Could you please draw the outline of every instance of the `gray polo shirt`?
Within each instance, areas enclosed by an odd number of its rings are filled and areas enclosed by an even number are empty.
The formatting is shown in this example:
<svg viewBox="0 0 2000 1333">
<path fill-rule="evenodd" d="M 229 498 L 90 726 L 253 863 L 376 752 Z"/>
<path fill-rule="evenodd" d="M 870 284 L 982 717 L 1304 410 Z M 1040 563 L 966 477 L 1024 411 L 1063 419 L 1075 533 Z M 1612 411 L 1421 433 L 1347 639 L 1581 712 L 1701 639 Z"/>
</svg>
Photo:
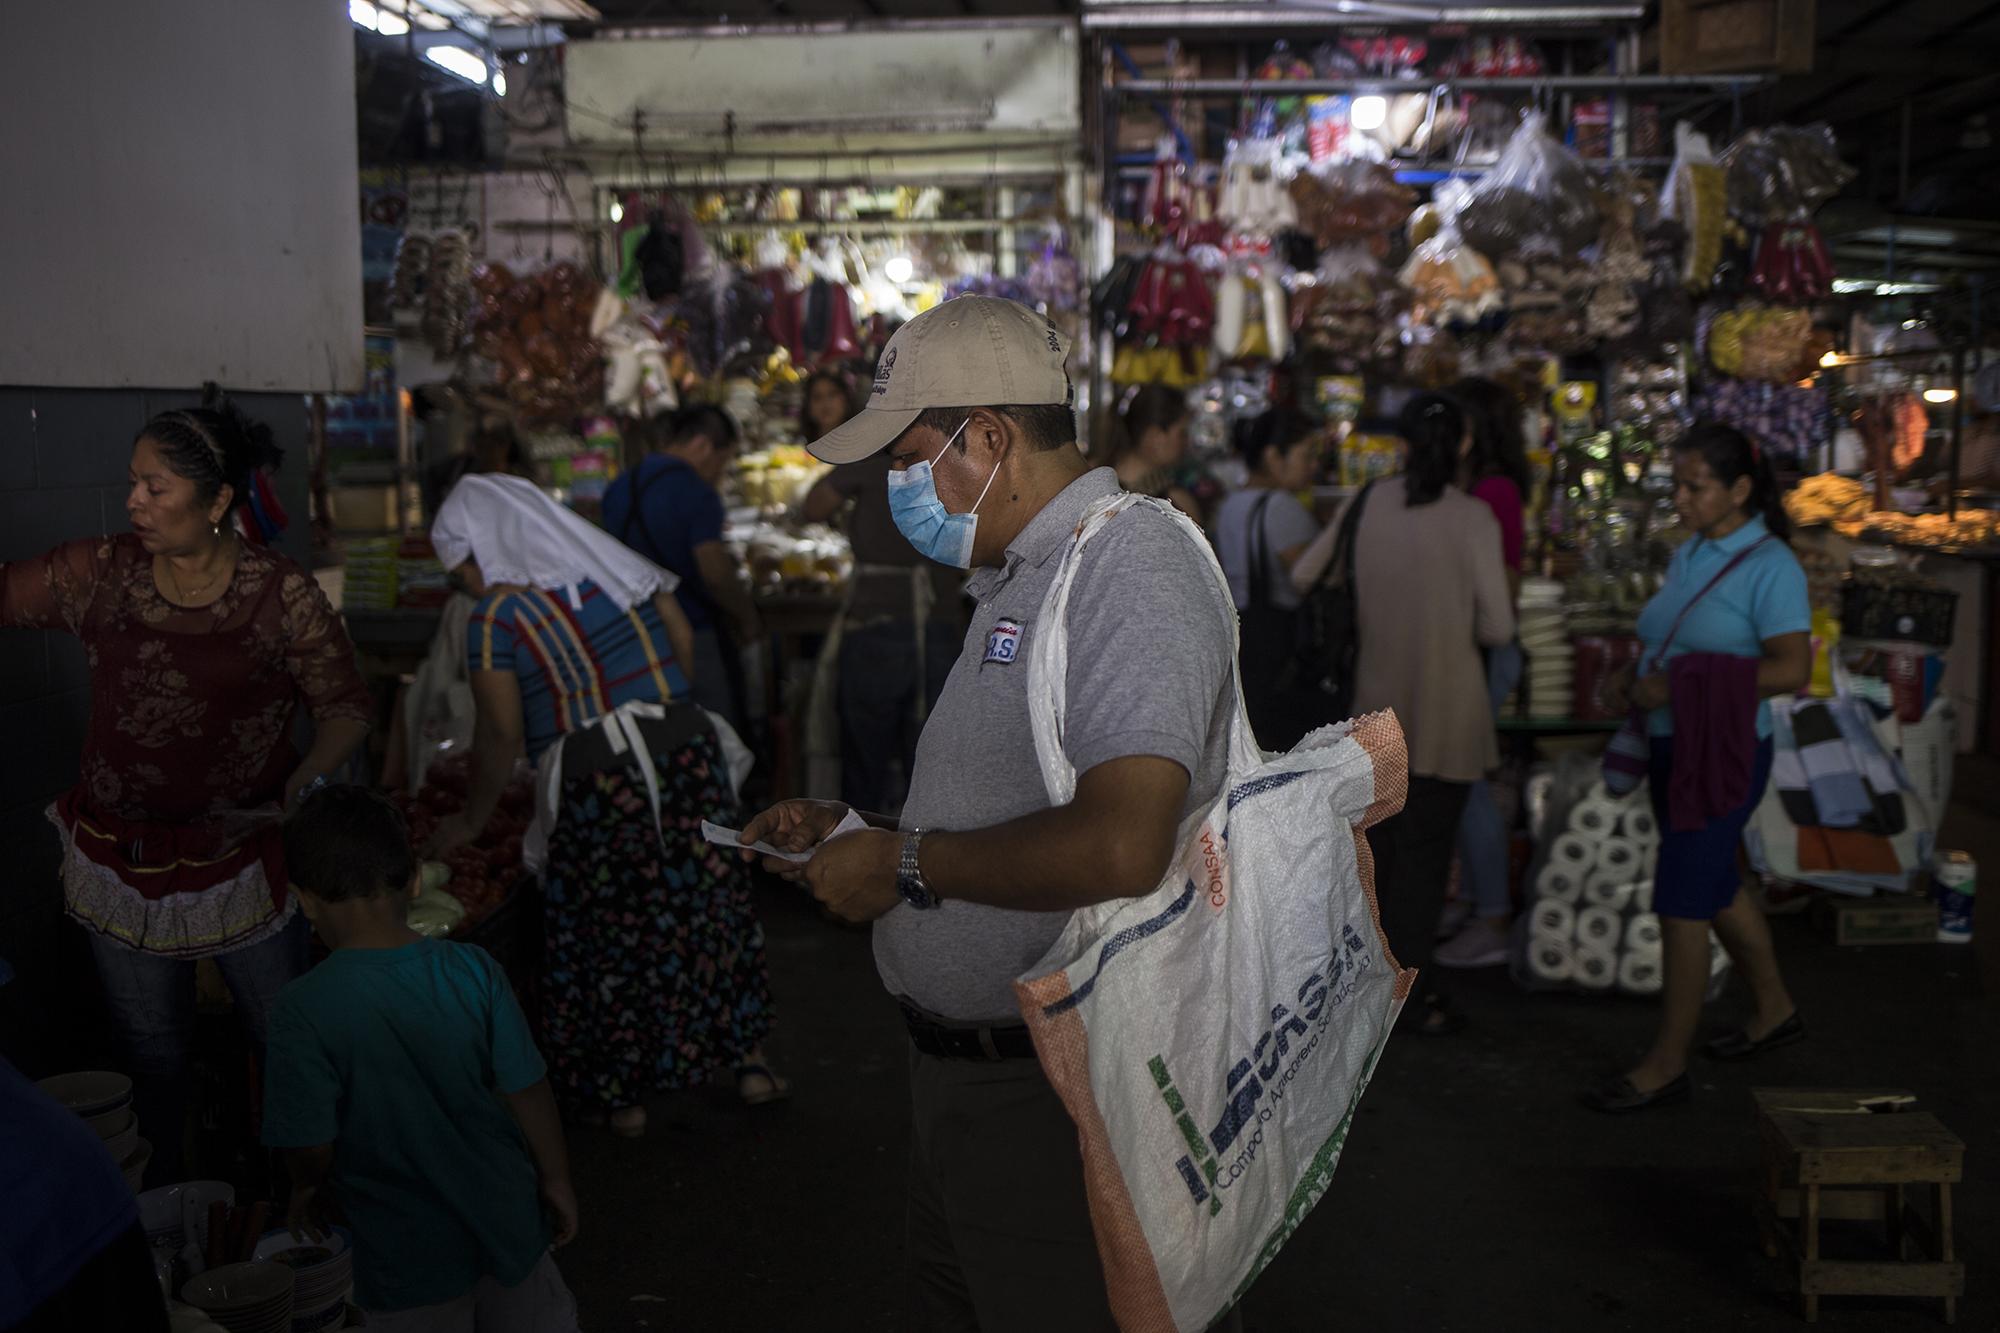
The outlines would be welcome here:
<svg viewBox="0 0 2000 1333">
<path fill-rule="evenodd" d="M 1137 755 L 1168 757 L 1192 775 L 1184 815 L 1212 804 L 1226 780 L 1236 615 L 1202 553 L 1170 518 L 1142 507 L 1121 514 L 1085 548 L 1067 613 L 1070 653 L 1064 745 L 1078 774 L 1110 760 Z M 902 827 L 961 831 L 985 828 L 1050 807 L 1027 712 L 1026 678 L 1042 605 L 1080 518 L 1092 503 L 1119 490 L 1114 471 L 1102 467 L 1076 480 L 1046 506 L 1007 549 L 1003 567 L 976 571 L 966 590 L 978 603 L 964 645 L 920 738 Z M 1068 913 L 1021 912 L 948 900 L 930 911 L 896 905 L 874 928 L 875 959 L 888 991 L 944 1018 L 971 1023 L 1019 1023 L 1011 982 L 1038 962 L 1063 929 Z"/>
</svg>

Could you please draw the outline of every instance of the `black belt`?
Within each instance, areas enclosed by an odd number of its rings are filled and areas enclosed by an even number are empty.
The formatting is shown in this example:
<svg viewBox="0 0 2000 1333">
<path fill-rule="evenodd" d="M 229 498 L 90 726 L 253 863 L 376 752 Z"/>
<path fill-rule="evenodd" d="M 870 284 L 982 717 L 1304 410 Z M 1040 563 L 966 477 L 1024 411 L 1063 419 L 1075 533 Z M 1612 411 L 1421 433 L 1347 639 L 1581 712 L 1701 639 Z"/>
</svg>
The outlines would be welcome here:
<svg viewBox="0 0 2000 1333">
<path fill-rule="evenodd" d="M 911 1042 L 920 1052 L 941 1059 L 987 1061 L 1035 1058 L 1036 1054 L 1028 1028 L 1022 1025 L 999 1027 L 953 1027 L 942 1025 L 904 1004 L 902 1011 Z"/>
</svg>

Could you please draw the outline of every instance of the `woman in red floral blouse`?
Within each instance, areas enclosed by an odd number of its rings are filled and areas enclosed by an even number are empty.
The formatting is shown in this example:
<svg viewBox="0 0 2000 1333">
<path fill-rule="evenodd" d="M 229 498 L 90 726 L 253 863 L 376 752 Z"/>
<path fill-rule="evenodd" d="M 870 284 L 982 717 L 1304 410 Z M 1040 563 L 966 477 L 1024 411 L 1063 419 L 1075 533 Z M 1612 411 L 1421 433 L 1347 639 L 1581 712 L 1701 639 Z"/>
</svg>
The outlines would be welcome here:
<svg viewBox="0 0 2000 1333">
<path fill-rule="evenodd" d="M 64 843 L 62 874 L 68 913 L 89 928 L 99 971 L 128 1050 L 142 1132 L 155 1143 L 152 1176 L 168 1180 L 177 1163 L 193 1015 L 193 959 L 215 957 L 260 1055 L 267 1015 L 280 987 L 304 970 L 309 931 L 288 892 L 275 815 L 316 778 L 340 766 L 365 735 L 372 708 L 343 628 L 312 577 L 285 556 L 239 537 L 236 516 L 264 469 L 279 461 L 267 427 L 250 421 L 212 391 L 202 408 L 162 413 L 147 424 L 132 448 L 127 503 L 131 534 L 71 541 L 39 557 L 0 564 L 0 627 L 66 630 L 83 640 L 92 674 L 91 710 L 77 785 L 48 809 Z M 299 757 L 290 735 L 301 702 L 315 724 L 311 751 Z"/>
</svg>

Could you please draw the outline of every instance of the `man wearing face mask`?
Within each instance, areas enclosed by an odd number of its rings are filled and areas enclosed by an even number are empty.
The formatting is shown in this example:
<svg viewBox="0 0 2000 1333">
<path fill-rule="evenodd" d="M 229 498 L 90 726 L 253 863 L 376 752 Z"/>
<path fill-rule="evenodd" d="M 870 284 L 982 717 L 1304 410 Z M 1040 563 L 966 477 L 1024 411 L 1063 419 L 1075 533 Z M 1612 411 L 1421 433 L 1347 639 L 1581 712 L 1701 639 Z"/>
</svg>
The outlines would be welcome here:
<svg viewBox="0 0 2000 1333">
<path fill-rule="evenodd" d="M 1063 337 L 1040 316 L 1007 300 L 963 296 L 910 321 L 887 345 L 865 410 L 811 447 L 823 460 L 846 463 L 890 449 L 889 501 L 899 529 L 930 559 L 972 571 L 973 623 L 919 743 L 909 798 L 899 822 L 863 814 L 872 827 L 822 842 L 849 810 L 836 802 L 785 801 L 755 818 L 742 837 L 816 855 L 803 867 L 767 860 L 848 921 L 874 921 L 877 965 L 910 1030 L 913 1127 L 907 1222 L 913 1295 L 923 1329 L 1110 1330 L 1113 1326 L 1088 1215 L 1075 1127 L 1038 1066 L 1010 984 L 1042 959 L 1075 908 L 1152 891 L 1168 867 L 1182 818 L 1214 801 L 1225 779 L 1235 618 L 1201 552 L 1167 514 L 1142 505 L 1124 511 L 1084 551 L 1065 617 L 1070 648 L 1063 747 L 1079 775 L 1073 800 L 1052 808 L 1035 754 L 1027 701 L 1027 670 L 1048 590 L 1084 511 L 1120 488 L 1111 468 L 1090 469 L 1077 449 Z"/>
</svg>

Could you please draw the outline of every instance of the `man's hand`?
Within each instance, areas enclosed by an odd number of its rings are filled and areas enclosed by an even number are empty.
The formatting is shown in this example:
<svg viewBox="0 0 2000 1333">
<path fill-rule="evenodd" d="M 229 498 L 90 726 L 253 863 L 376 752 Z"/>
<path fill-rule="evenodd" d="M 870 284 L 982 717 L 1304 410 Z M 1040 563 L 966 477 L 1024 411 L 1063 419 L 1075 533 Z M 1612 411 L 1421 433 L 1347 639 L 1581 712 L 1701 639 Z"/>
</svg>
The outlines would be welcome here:
<svg viewBox="0 0 2000 1333">
<path fill-rule="evenodd" d="M 578 1231 L 579 1208 L 572 1181 L 565 1178 L 558 1180 L 542 1180 L 539 1187 L 539 1196 L 550 1217 L 553 1231 L 552 1243 L 555 1248 L 561 1248 L 574 1239 Z"/>
<path fill-rule="evenodd" d="M 843 921 L 858 924 L 874 921 L 900 902 L 897 883 L 904 834 L 873 828 L 845 834 L 823 845 L 804 869 L 806 880 L 815 899 Z"/>
<path fill-rule="evenodd" d="M 747 860 L 758 856 L 746 845 L 761 842 L 791 852 L 807 852 L 816 847 L 849 812 L 849 807 L 840 802 L 808 799 L 794 799 L 778 803 L 759 814 L 742 830 L 741 840 L 746 846 L 741 855 Z M 804 878 L 804 866 L 794 863 L 767 857 L 761 860 L 766 870 L 796 882 Z"/>
<path fill-rule="evenodd" d="M 287 1211 L 287 1226 L 292 1236 L 302 1242 L 323 1240 L 331 1233 L 325 1199 L 319 1186 L 294 1186 Z"/>
</svg>

